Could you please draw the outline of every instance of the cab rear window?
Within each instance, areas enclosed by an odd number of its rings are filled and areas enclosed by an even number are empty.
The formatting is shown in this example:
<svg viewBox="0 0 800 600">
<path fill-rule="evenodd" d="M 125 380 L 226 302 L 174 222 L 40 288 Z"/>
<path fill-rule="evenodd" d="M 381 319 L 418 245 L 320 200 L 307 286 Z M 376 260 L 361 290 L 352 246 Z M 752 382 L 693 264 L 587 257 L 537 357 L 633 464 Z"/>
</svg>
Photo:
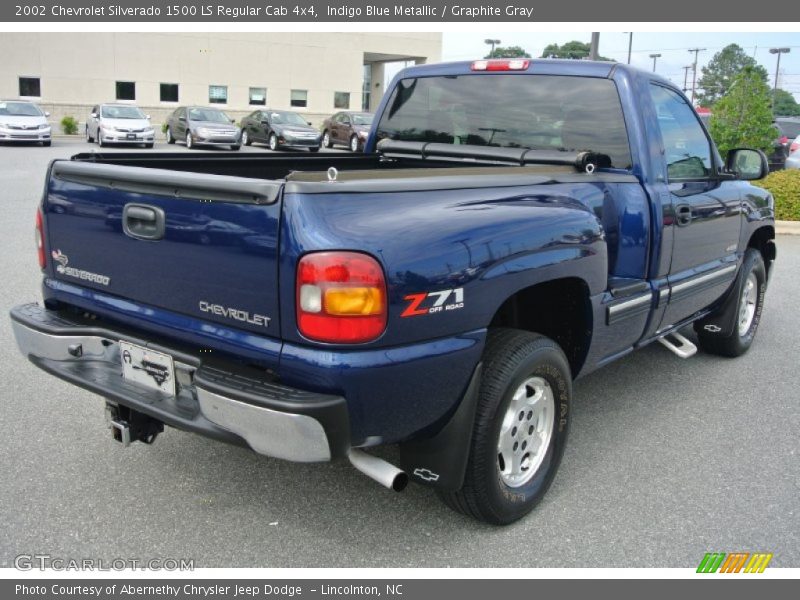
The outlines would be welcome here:
<svg viewBox="0 0 800 600">
<path fill-rule="evenodd" d="M 619 97 L 615 84 L 611 80 L 585 77 L 511 74 L 471 75 L 403 79 L 393 91 L 376 131 L 378 139 L 389 138 L 395 140 L 550 150 L 589 151 L 606 154 L 610 157 L 615 168 L 631 169 L 631 155 Z"/>
</svg>

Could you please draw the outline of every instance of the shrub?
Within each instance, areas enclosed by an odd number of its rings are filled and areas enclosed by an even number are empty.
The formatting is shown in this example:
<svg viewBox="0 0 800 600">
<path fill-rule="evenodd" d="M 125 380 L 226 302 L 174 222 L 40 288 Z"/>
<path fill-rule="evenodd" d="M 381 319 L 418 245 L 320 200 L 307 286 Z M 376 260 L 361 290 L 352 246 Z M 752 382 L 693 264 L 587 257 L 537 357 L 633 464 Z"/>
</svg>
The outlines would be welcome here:
<svg viewBox="0 0 800 600">
<path fill-rule="evenodd" d="M 163 134 L 166 134 L 168 128 L 168 124 L 165 120 L 165 122 L 163 122 L 161 126 L 161 130 Z"/>
<path fill-rule="evenodd" d="M 775 200 L 775 217 L 779 220 L 800 221 L 800 170 L 794 169 L 771 172 L 766 178 L 753 182 L 757 185 L 771 192 Z"/>
<path fill-rule="evenodd" d="M 64 116 L 60 123 L 64 134 L 69 135 L 75 135 L 78 131 L 78 123 L 74 117 L 70 116 Z"/>
</svg>

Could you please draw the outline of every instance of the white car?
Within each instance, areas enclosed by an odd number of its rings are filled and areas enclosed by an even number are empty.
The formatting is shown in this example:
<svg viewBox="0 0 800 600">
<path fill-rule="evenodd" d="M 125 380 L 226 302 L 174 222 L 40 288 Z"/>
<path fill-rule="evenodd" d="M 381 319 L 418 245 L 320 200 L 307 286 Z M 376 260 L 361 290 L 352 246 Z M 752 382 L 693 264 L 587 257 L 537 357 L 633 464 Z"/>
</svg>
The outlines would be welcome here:
<svg viewBox="0 0 800 600">
<path fill-rule="evenodd" d="M 10 100 L 0 100 L 0 142 L 37 142 L 45 146 L 51 146 L 51 127 L 47 121 L 48 113 L 43 111 L 36 105 L 28 101 Z"/>
<path fill-rule="evenodd" d="M 143 145 L 149 148 L 153 148 L 155 133 L 148 114 L 147 116 L 138 107 L 128 104 L 101 104 L 94 106 L 86 123 L 85 132 L 87 142 L 91 143 L 95 141 L 101 146 L 108 144 L 132 144 Z"/>
<path fill-rule="evenodd" d="M 792 143 L 790 147 L 790 153 L 785 163 L 785 169 L 800 169 L 800 136 L 798 136 Z"/>
</svg>

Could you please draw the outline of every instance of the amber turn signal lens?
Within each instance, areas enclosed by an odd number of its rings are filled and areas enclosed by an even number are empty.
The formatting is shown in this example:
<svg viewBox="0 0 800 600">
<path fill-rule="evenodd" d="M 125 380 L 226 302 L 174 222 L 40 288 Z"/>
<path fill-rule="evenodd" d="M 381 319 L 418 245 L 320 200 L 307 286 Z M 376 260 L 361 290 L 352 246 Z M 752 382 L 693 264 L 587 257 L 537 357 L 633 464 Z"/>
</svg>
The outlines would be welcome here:
<svg viewBox="0 0 800 600">
<path fill-rule="evenodd" d="M 330 288 L 325 290 L 324 297 L 325 313 L 332 315 L 372 315 L 381 314 L 384 309 L 383 305 L 382 290 L 376 287 L 350 287 L 346 288 Z"/>
</svg>

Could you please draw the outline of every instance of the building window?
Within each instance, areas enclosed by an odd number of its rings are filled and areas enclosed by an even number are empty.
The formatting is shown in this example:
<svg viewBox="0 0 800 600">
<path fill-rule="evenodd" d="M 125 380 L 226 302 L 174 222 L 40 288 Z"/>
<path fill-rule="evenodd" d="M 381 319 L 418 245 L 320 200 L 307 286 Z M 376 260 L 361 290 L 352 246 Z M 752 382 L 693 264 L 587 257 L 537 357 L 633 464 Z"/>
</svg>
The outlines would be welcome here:
<svg viewBox="0 0 800 600">
<path fill-rule="evenodd" d="M 372 80 L 372 64 L 363 64 L 362 105 L 362 110 L 367 112 L 370 111 Z"/>
<path fill-rule="evenodd" d="M 251 87 L 249 90 L 249 105 L 255 105 L 266 106 L 266 88 L 260 88 Z"/>
<path fill-rule="evenodd" d="M 228 90 L 227 86 L 210 85 L 209 88 L 209 103 L 216 104 L 226 104 L 228 97 Z"/>
<path fill-rule="evenodd" d="M 350 109 L 350 92 L 334 92 L 334 109 Z"/>
<path fill-rule="evenodd" d="M 160 102 L 179 102 L 179 85 L 171 83 L 160 83 Z"/>
<path fill-rule="evenodd" d="M 307 98 L 308 94 L 307 90 L 291 90 L 290 103 L 292 107 L 301 108 L 307 107 Z"/>
<path fill-rule="evenodd" d="M 135 96 L 135 82 L 125 81 L 116 81 L 116 100 L 128 100 L 132 101 L 136 99 Z"/>
<path fill-rule="evenodd" d="M 22 97 L 40 97 L 41 93 L 40 78 L 36 77 L 19 77 L 19 95 Z"/>
</svg>

